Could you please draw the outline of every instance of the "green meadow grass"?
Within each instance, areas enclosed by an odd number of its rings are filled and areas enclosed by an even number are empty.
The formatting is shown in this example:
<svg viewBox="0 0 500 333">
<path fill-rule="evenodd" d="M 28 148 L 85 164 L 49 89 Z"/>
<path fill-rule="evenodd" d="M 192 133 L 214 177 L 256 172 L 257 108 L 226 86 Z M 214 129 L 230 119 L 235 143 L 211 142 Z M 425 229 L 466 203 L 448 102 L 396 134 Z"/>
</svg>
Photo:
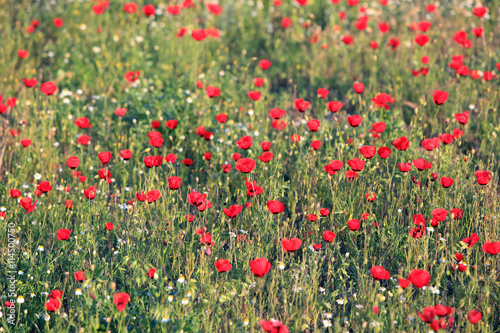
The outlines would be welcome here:
<svg viewBox="0 0 500 333">
<path fill-rule="evenodd" d="M 18 98 L 18 104 L 0 116 L 0 204 L 5 215 L 0 222 L 1 332 L 261 332 L 260 319 L 278 319 L 292 332 L 426 332 L 431 329 L 416 312 L 438 304 L 454 307 L 450 332 L 500 332 L 499 258 L 482 251 L 484 242 L 500 241 L 499 157 L 500 147 L 499 81 L 461 77 L 448 66 L 454 55 L 462 55 L 469 69 L 500 72 L 499 1 L 484 1 L 489 13 L 482 20 L 472 15 L 472 1 L 442 1 L 436 13 L 427 14 L 424 1 L 391 1 L 387 8 L 374 1 L 363 1 L 356 7 L 315 0 L 302 7 L 288 0 L 277 8 L 272 1 L 224 1 L 221 16 L 212 15 L 199 0 L 175 17 L 165 12 L 167 4 L 141 0 L 134 15 L 123 12 L 124 1 L 113 1 L 101 16 L 92 12 L 93 1 L 1 1 L 0 96 Z M 16 304 L 16 326 L 7 322 L 9 225 L 15 224 L 15 290 L 25 301 Z M 460 221 L 449 217 L 419 239 L 411 237 L 412 215 L 421 214 L 430 220 L 435 208 L 464 210 Z M 362 158 L 358 148 L 363 145 L 391 147 L 392 153 L 386 160 L 376 154 L 352 182 L 346 178 L 348 159 Z M 400 288 L 397 279 L 418 268 L 432 274 L 428 289 Z M 464 135 L 430 152 L 423 150 L 420 141 L 462 128 Z M 414 41 L 417 33 L 408 26 L 423 20 L 431 21 L 430 42 L 421 48 Z M 149 169 L 143 164 L 144 156 L 177 154 L 177 162 Z M 255 278 L 248 263 L 259 256 L 268 259 L 273 267 L 265 277 Z M 433 163 L 430 170 L 401 173 L 396 165 L 421 158 Z M 234 152 L 255 159 L 258 165 L 248 175 L 235 170 Z M 186 198 L 194 190 L 206 194 L 213 206 L 200 213 Z M 111 151 L 111 184 L 98 177 L 98 170 L 103 167 L 96 154 Z M 16 188 L 39 203 L 29 215 L 8 190 Z M 220 28 L 220 37 L 196 41 L 189 35 L 192 28 Z M 160 120 L 163 143 L 159 149 L 148 144 L 152 120 Z M 269 109 L 286 109 L 286 130 L 273 129 Z M 54 288 L 63 291 L 60 310 L 48 312 L 45 304 Z M 374 106 L 371 99 L 383 91 L 396 99 L 388 110 Z M 65 162 L 69 156 L 78 156 L 85 183 L 74 177 Z M 150 204 L 135 200 L 136 192 L 159 190 L 162 198 Z M 301 238 L 302 246 L 295 253 L 283 252 L 281 238 Z M 358 31 L 354 25 L 362 4 L 370 17 L 367 31 Z M 467 50 L 452 40 L 456 30 L 466 30 L 473 46 Z M 118 312 L 112 298 L 118 291 L 131 294 L 125 311 Z M 392 274 L 390 280 L 375 281 L 369 270 L 381 265 Z M 268 163 L 259 162 L 262 141 L 269 141 L 274 158 Z M 212 99 L 196 85 L 197 81 L 220 88 L 220 96 Z M 323 169 L 333 158 L 346 164 L 336 175 L 329 175 Z M 492 178 L 487 186 L 477 185 L 474 171 L 489 170 Z M 271 215 L 265 203 L 275 199 L 286 205 L 283 213 Z M 264 193 L 248 198 L 245 180 L 255 180 Z M 432 94 L 437 89 L 449 92 L 449 98 L 441 107 L 434 104 Z M 387 127 L 378 140 L 369 133 L 372 123 L 384 121 Z M 163 13 L 147 19 L 140 8 L 151 2 Z M 38 87 L 49 80 L 59 87 L 53 96 L 45 96 Z M 196 231 L 201 227 L 211 234 L 214 246 L 202 245 Z M 391 142 L 404 135 L 411 142 L 408 150 L 397 151 Z M 463 253 L 467 271 L 452 270 L 455 253 Z M 224 258 L 232 263 L 231 271 L 219 274 L 213 263 Z M 236 204 L 245 206 L 238 216 L 230 220 L 222 210 Z M 250 150 L 238 149 L 236 141 L 247 134 L 254 138 Z M 38 197 L 34 193 L 40 181 L 50 181 L 53 190 Z M 298 113 L 293 104 L 298 97 L 312 102 L 306 112 Z M 355 114 L 364 117 L 360 127 L 349 127 L 346 117 Z M 336 100 L 345 104 L 337 114 L 329 112 L 325 103 Z M 482 319 L 474 325 L 466 318 L 473 308 L 482 311 Z M 61 227 L 72 230 L 70 239 L 60 242 L 55 235 Z M 180 190 L 170 190 L 167 178 L 174 176 L 182 178 Z M 76 118 L 89 117 L 92 128 L 80 129 L 74 123 Z M 461 241 L 475 232 L 480 241 L 470 249 Z M 140 71 L 140 79 L 132 84 L 123 78 L 127 71 Z M 214 134 L 210 142 L 194 132 L 200 125 Z M 318 213 L 322 207 L 332 212 L 326 217 L 311 221 L 305 216 Z M 461 127 L 454 115 L 469 110 L 469 122 Z M 313 134 L 305 124 L 313 118 L 321 122 L 320 130 Z M 88 200 L 82 192 L 90 186 L 98 187 L 95 200 Z M 361 220 L 361 229 L 352 232 L 346 223 L 353 218 Z M 25 31 L 34 18 L 42 22 L 32 35 Z M 37 88 L 25 88 L 23 77 L 38 79 Z M 380 34 L 377 24 L 384 21 L 392 27 L 390 33 Z M 429 74 L 414 77 L 410 70 L 428 66 Z M 322 240 L 324 230 L 337 234 L 332 244 Z M 250 90 L 259 90 L 263 97 L 256 102 L 247 97 Z M 441 187 L 440 177 L 453 177 L 453 187 Z M 120 149 L 134 151 L 129 162 L 120 158 Z M 484 36 L 477 39 L 471 32 L 476 25 L 484 28 Z M 257 66 L 262 58 L 273 62 L 266 72 Z M 358 80 L 366 87 L 360 96 L 351 87 Z M 91 137 L 87 147 L 76 142 L 82 133 Z M 283 30 L 280 20 L 287 15 L 294 24 Z M 317 88 L 330 89 L 327 99 L 318 98 Z M 352 34 L 355 43 L 346 46 L 340 37 Z M 63 18 L 64 26 L 58 29 L 51 23 L 55 17 Z M 229 121 L 220 125 L 214 116 L 226 113 Z M 79 283 L 72 274 L 84 270 L 86 279 Z M 163 124 L 177 118 L 178 126 L 172 131 Z M 400 40 L 397 50 L 387 46 L 392 37 Z M 254 86 L 256 76 L 266 80 L 261 89 Z M 183 38 L 175 37 L 181 26 L 189 30 Z M 376 201 L 368 203 L 365 193 L 377 193 Z M 19 48 L 31 53 L 23 60 L 17 56 Z M 121 106 L 128 110 L 121 118 L 113 112 Z M 156 268 L 157 279 L 146 276 L 149 268 Z M 314 139 L 322 142 L 318 151 L 309 146 Z M 223 174 L 221 164 L 232 164 L 231 172 Z M 31 138 L 32 144 L 24 149 L 19 140 Z M 180 162 L 187 157 L 195 162 L 188 168 Z M 376 51 L 368 46 L 373 39 L 380 44 Z M 293 143 L 289 137 L 299 134 L 302 142 Z M 66 199 L 74 200 L 73 209 L 66 209 Z M 312 251 L 311 244 L 321 244 L 321 251 Z M 338 18 L 338 11 L 346 11 L 346 20 Z M 114 223 L 113 231 L 107 231 L 104 223 Z M 420 62 L 424 55 L 431 59 L 426 66 Z M 209 161 L 202 157 L 207 151 L 213 155 Z M 436 181 L 430 181 L 431 173 L 439 173 Z M 190 223 L 185 215 L 196 216 Z M 309 42 L 317 34 L 318 43 Z"/>
</svg>

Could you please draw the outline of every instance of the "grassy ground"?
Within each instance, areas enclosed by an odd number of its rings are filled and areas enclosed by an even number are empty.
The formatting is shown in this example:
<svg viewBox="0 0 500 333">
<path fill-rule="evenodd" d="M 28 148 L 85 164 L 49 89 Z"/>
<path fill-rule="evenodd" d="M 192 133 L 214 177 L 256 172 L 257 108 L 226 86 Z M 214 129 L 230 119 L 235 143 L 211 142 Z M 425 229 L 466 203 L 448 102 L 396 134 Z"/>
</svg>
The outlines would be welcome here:
<svg viewBox="0 0 500 333">
<path fill-rule="evenodd" d="M 356 6 L 323 0 L 296 1 L 227 1 L 219 3 L 223 10 L 198 0 L 183 3 L 138 1 L 136 13 L 124 12 L 125 2 L 0 0 L 1 56 L 0 174 L 1 332 L 150 332 L 249 332 L 269 330 L 265 320 L 278 319 L 291 332 L 424 332 L 439 329 L 460 332 L 500 332 L 500 289 L 498 278 L 500 239 L 499 159 L 500 149 L 499 92 L 500 2 L 484 1 L 485 15 L 474 1 L 444 0 L 433 12 L 426 1 L 362 1 Z M 267 258 L 272 268 L 264 274 L 249 263 L 256 258 Z M 162 165 L 148 168 L 144 160 L 149 156 L 161 156 Z M 385 159 L 367 147 L 389 147 L 391 155 Z M 257 163 L 249 174 L 241 171 L 244 157 Z M 272 215 L 270 201 L 281 201 L 285 210 Z M 270 142 L 271 161 L 265 161 L 261 142 Z M 287 114 L 275 121 L 269 112 L 276 107 Z M 221 273 L 218 259 L 228 260 L 232 269 Z M 439 106 L 435 91 L 445 91 L 449 97 Z M 298 111 L 297 98 L 310 102 L 304 113 Z M 251 148 L 241 149 L 240 138 L 251 136 Z M 110 151 L 111 160 L 105 166 L 97 154 Z M 294 237 L 302 242 L 295 252 L 286 240 Z M 403 136 L 410 142 L 406 150 L 393 141 Z M 147 17 L 142 8 L 151 3 L 157 14 Z M 68 157 L 79 157 L 78 167 L 70 170 Z M 239 215 L 229 218 L 232 205 L 242 206 Z M 425 159 L 430 167 L 418 172 L 418 159 Z M 208 85 L 220 89 L 220 95 L 210 98 Z M 338 112 L 330 112 L 332 100 L 343 104 Z M 352 127 L 353 115 L 363 117 L 360 126 Z M 35 87 L 27 87 L 22 78 L 38 80 Z M 172 189 L 173 176 L 182 179 L 179 189 Z M 365 90 L 358 94 L 352 85 L 362 81 Z M 401 172 L 398 163 L 410 163 L 411 171 Z M 133 152 L 129 161 L 120 156 L 123 149 Z M 335 174 L 330 161 L 344 162 Z M 207 38 L 197 41 L 197 29 L 203 29 Z M 206 200 L 194 200 L 193 191 L 206 195 Z M 354 164 L 356 158 L 365 162 L 361 172 Z M 416 275 L 417 269 L 427 272 L 431 280 Z M 53 82 L 58 89 L 51 94 L 46 82 Z M 477 235 L 478 243 L 469 247 L 472 233 Z M 263 70 L 262 60 L 270 60 L 272 66 Z M 329 89 L 325 98 L 319 95 L 318 88 Z M 317 150 L 310 146 L 315 140 L 322 143 Z M 429 141 L 440 146 L 426 151 Z M 332 242 L 326 231 L 336 234 Z M 442 220 L 439 209 L 447 210 Z"/>
</svg>

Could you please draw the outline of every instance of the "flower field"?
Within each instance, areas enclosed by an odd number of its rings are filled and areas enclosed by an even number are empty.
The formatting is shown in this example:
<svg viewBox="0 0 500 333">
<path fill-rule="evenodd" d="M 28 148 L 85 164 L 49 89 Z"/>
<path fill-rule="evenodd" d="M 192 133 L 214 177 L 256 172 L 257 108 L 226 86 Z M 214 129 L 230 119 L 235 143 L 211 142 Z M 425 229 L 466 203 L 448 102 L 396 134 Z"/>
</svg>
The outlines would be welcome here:
<svg viewBox="0 0 500 333">
<path fill-rule="evenodd" d="M 0 332 L 500 332 L 500 139 L 500 2 L 467 0 L 230 0 L 138 0 L 134 3 L 120 0 L 1 0 L 0 23 L 3 38 L 0 48 L 0 273 Z"/>
</svg>

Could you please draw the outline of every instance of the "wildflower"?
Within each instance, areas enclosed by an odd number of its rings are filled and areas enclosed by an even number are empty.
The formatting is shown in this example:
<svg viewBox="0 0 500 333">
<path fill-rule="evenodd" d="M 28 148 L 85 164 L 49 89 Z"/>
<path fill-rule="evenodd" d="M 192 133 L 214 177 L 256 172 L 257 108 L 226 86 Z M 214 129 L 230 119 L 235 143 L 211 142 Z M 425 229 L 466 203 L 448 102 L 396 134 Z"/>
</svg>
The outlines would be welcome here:
<svg viewBox="0 0 500 333">
<path fill-rule="evenodd" d="M 432 294 L 440 294 L 440 290 L 438 288 L 434 287 L 430 286 L 432 287 L 429 287 L 429 291 L 430 290 Z"/>
</svg>

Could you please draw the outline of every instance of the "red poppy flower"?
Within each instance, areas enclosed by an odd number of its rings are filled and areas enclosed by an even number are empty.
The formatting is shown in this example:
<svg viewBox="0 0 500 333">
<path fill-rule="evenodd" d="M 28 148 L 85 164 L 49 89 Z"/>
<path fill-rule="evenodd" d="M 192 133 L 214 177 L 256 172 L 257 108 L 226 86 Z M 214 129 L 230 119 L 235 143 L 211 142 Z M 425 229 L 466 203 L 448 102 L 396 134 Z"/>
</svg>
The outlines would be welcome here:
<svg viewBox="0 0 500 333">
<path fill-rule="evenodd" d="M 426 271 L 418 269 L 413 269 L 408 277 L 408 280 L 412 283 L 414 287 L 419 288 L 419 289 L 425 286 L 427 286 L 430 281 L 431 275 Z"/>
<path fill-rule="evenodd" d="M 256 164 L 255 160 L 254 160 L 250 158 L 240 158 L 242 159 L 238 159 L 236 165 L 235 169 L 241 172 L 245 173 L 249 173 L 255 168 Z"/>
<path fill-rule="evenodd" d="M 447 210 L 439 208 L 440 209 L 437 209 L 433 210 L 432 214 L 434 218 L 438 221 L 442 221 L 446 219 L 448 212 Z"/>
<path fill-rule="evenodd" d="M 33 203 L 32 204 L 32 199 L 29 197 L 24 197 L 20 199 L 20 205 L 26 210 L 26 214 L 30 213 L 31 212 L 36 208 L 37 200 Z"/>
<path fill-rule="evenodd" d="M 417 24 L 417 29 L 422 32 L 425 32 L 431 28 L 432 26 L 431 22 L 426 21 L 422 21 Z"/>
<path fill-rule="evenodd" d="M 290 138 L 291 142 L 296 143 L 300 143 L 301 139 L 300 135 L 296 134 L 294 134 L 290 136 Z"/>
<path fill-rule="evenodd" d="M 250 91 L 248 94 L 249 98 L 255 101 L 256 101 L 260 100 L 261 96 L 261 93 L 257 91 Z"/>
<path fill-rule="evenodd" d="M 496 255 L 496 254 L 500 253 L 500 242 L 485 242 L 483 245 L 482 250 L 483 248 L 483 252 L 488 253 L 492 255 Z"/>
<path fill-rule="evenodd" d="M 468 248 L 470 248 L 474 246 L 479 240 L 479 238 L 477 234 L 476 233 L 472 233 L 470 237 L 462 239 L 461 241 L 467 244 L 468 244 Z"/>
<path fill-rule="evenodd" d="M 44 83 L 40 86 L 40 89 L 45 95 L 50 96 L 54 94 L 57 89 L 57 87 L 54 83 L 49 81 Z"/>
<path fill-rule="evenodd" d="M 38 82 L 35 78 L 31 79 L 29 79 L 23 78 L 23 82 L 25 85 L 25 86 L 29 88 L 34 87 L 36 86 Z"/>
<path fill-rule="evenodd" d="M 122 117 L 126 114 L 127 110 L 126 108 L 118 108 L 113 112 L 118 116 Z"/>
<path fill-rule="evenodd" d="M 23 59 L 27 57 L 29 54 L 29 52 L 23 49 L 19 49 L 21 50 L 18 50 L 17 55 L 18 53 L 19 58 Z"/>
<path fill-rule="evenodd" d="M 374 146 L 362 146 L 359 150 L 360 152 L 365 158 L 370 159 L 375 155 L 376 151 L 376 147 Z"/>
<path fill-rule="evenodd" d="M 449 96 L 449 94 L 447 92 L 439 90 L 435 90 L 433 94 L 433 97 L 435 104 L 440 105 L 444 104 L 448 98 Z"/>
<path fill-rule="evenodd" d="M 125 160 L 129 160 L 132 156 L 133 155 L 132 151 L 128 150 L 120 150 L 120 156 Z"/>
<path fill-rule="evenodd" d="M 11 189 L 9 192 L 10 196 L 15 199 L 16 198 L 21 196 L 23 194 L 17 189 Z"/>
<path fill-rule="evenodd" d="M 360 221 L 356 219 L 352 219 L 348 221 L 348 226 L 350 230 L 355 231 L 359 229 L 360 225 Z"/>
<path fill-rule="evenodd" d="M 395 50 L 399 47 L 400 43 L 399 39 L 397 38 L 391 38 L 388 44 L 388 46 L 392 48 L 394 50 Z"/>
<path fill-rule="evenodd" d="M 435 140 L 431 139 L 424 139 L 421 144 L 424 149 L 428 151 L 432 151 L 435 147 Z"/>
<path fill-rule="evenodd" d="M 453 142 L 454 139 L 452 135 L 448 133 L 444 133 L 444 134 L 439 135 L 439 139 L 446 145 L 447 145 Z"/>
<path fill-rule="evenodd" d="M 29 147 L 31 145 L 32 141 L 29 139 L 21 139 L 20 142 L 23 147 Z"/>
<path fill-rule="evenodd" d="M 131 71 L 127 71 L 124 77 L 127 81 L 132 82 L 134 82 L 138 80 L 140 76 L 140 71 L 135 71 L 137 72 Z"/>
<path fill-rule="evenodd" d="M 291 19 L 288 17 L 284 17 L 281 22 L 281 26 L 285 29 L 290 27 L 292 23 Z"/>
<path fill-rule="evenodd" d="M 410 281 L 406 279 L 404 279 L 400 277 L 399 276 L 398 281 L 399 285 L 404 289 L 408 287 L 410 283 Z"/>
<path fill-rule="evenodd" d="M 331 160 L 330 164 L 326 165 L 323 169 L 331 175 L 333 175 L 334 174 L 343 167 L 344 163 L 342 161 L 332 160 Z"/>
<path fill-rule="evenodd" d="M 387 280 L 390 278 L 390 274 L 384 267 L 380 266 L 375 266 L 370 269 L 372 275 L 375 280 Z"/>
<path fill-rule="evenodd" d="M 109 231 L 112 231 L 114 226 L 113 223 L 106 223 L 104 224 L 105 228 Z"/>
<path fill-rule="evenodd" d="M 302 244 L 302 240 L 301 240 L 297 238 L 293 238 L 287 239 L 288 238 L 284 238 L 281 240 L 282 246 L 284 251 L 291 252 L 293 253 L 294 252 L 299 249 Z"/>
<path fill-rule="evenodd" d="M 311 103 L 302 99 L 296 99 L 294 102 L 294 104 L 296 108 L 299 112 L 305 112 L 305 111 L 309 106 L 310 104 Z"/>
<path fill-rule="evenodd" d="M 320 121 L 315 119 L 313 119 L 309 121 L 308 120 L 307 124 L 309 128 L 312 132 L 317 132 L 319 130 L 320 126 Z"/>
<path fill-rule="evenodd" d="M 230 262 L 228 260 L 222 259 L 220 259 L 215 262 L 215 266 L 219 273 L 220 272 L 226 272 L 230 270 L 231 270 L 232 266 Z"/>
<path fill-rule="evenodd" d="M 356 93 L 361 94 L 364 90 L 364 84 L 360 82 L 357 82 L 353 84 L 353 88 Z"/>
<path fill-rule="evenodd" d="M 153 279 L 156 272 L 156 269 L 154 268 L 150 268 L 148 272 L 145 274 L 152 279 Z"/>
<path fill-rule="evenodd" d="M 150 4 L 146 5 L 142 8 L 142 10 L 143 14 L 148 17 L 155 15 L 156 10 L 154 6 Z"/>
<path fill-rule="evenodd" d="M 323 232 L 323 237 L 326 242 L 330 243 L 334 241 L 336 234 L 331 231 L 327 231 Z"/>
<path fill-rule="evenodd" d="M 365 165 L 365 161 L 361 160 L 357 158 L 352 158 L 354 159 L 348 160 L 347 164 L 350 166 L 353 171 L 362 171 Z"/>
<path fill-rule="evenodd" d="M 473 8 L 473 14 L 479 18 L 483 17 L 486 14 L 487 10 L 486 8 L 482 6 L 478 6 Z"/>
<path fill-rule="evenodd" d="M 306 215 L 306 216 L 308 220 L 313 222 L 317 220 L 317 218 L 318 218 L 316 214 L 310 214 Z"/>
<path fill-rule="evenodd" d="M 328 102 L 327 105 L 328 110 L 332 112 L 332 113 L 336 113 L 337 112 L 342 108 L 343 104 L 342 102 L 336 101 L 330 101 L 332 102 Z"/>
<path fill-rule="evenodd" d="M 98 154 L 98 156 L 100 160 L 103 165 L 107 165 L 109 162 L 111 158 L 111 153 L 109 152 L 102 152 Z"/>
<path fill-rule="evenodd" d="M 96 196 L 97 190 L 95 186 L 92 186 L 84 190 L 84 194 L 86 198 L 91 200 L 95 198 Z"/>
<path fill-rule="evenodd" d="M 259 185 L 258 187 L 256 181 L 248 181 L 244 184 L 246 184 L 247 191 L 247 195 L 250 197 L 262 194 L 263 190 Z"/>
<path fill-rule="evenodd" d="M 283 212 L 285 207 L 284 208 L 284 204 L 279 201 L 268 201 L 266 204 L 269 211 L 273 214 L 278 214 Z"/>
<path fill-rule="evenodd" d="M 168 180 L 170 189 L 175 190 L 179 189 L 181 185 L 182 180 L 180 177 L 175 176 L 168 178 Z"/>
<path fill-rule="evenodd" d="M 69 239 L 69 238 L 71 234 L 72 230 L 64 229 L 59 229 L 57 232 L 57 236 L 58 240 L 63 241 Z"/>
<path fill-rule="evenodd" d="M 350 35 L 344 35 L 343 37 L 342 35 L 342 40 L 344 44 L 348 45 L 353 44 L 354 40 L 352 36 Z"/>
<path fill-rule="evenodd" d="M 272 62 L 268 60 L 264 59 L 263 59 L 259 61 L 259 66 L 262 70 L 266 70 L 269 69 L 272 64 Z"/>
<path fill-rule="evenodd" d="M 390 31 L 390 27 L 386 22 L 382 22 L 380 23 L 379 23 L 378 27 L 380 32 L 382 33 L 386 33 Z"/>
<path fill-rule="evenodd" d="M 416 36 L 415 41 L 418 45 L 423 46 L 427 44 L 430 40 L 429 36 L 422 34 L 421 36 L 420 34 Z"/>
<path fill-rule="evenodd" d="M 284 325 L 279 321 L 274 319 L 269 320 L 271 321 L 267 321 L 263 318 L 260 322 L 261 327 L 265 332 L 270 333 L 288 333 L 289 331 L 288 327 Z"/>
<path fill-rule="evenodd" d="M 37 187 L 38 190 L 44 193 L 48 192 L 52 190 L 51 184 L 47 181 L 42 181 Z"/>
<path fill-rule="evenodd" d="M 60 300 L 56 298 L 49 298 L 49 300 L 45 303 L 45 307 L 47 311 L 51 312 L 55 312 L 56 311 L 60 308 L 61 304 Z"/>
<path fill-rule="evenodd" d="M 75 156 L 72 156 L 68 158 L 66 163 L 68 167 L 72 169 L 76 169 L 78 166 L 80 162 L 80 160 L 79 158 Z"/>
<path fill-rule="evenodd" d="M 478 322 L 482 319 L 482 313 L 478 310 L 473 309 L 473 310 L 470 311 L 468 315 L 468 319 L 472 324 L 476 324 Z"/>
<path fill-rule="evenodd" d="M 206 88 L 206 92 L 209 98 L 213 98 L 219 96 L 220 94 L 220 89 L 213 86 L 207 86 Z"/>
<path fill-rule="evenodd" d="M 179 122 L 175 119 L 171 120 L 168 120 L 165 124 L 166 127 L 170 129 L 175 129 L 177 127 L 178 123 Z"/>
<path fill-rule="evenodd" d="M 245 136 L 236 141 L 238 148 L 246 150 L 249 149 L 252 145 L 252 143 L 253 141 L 251 136 Z"/>
<path fill-rule="evenodd" d="M 390 108 L 388 104 L 388 103 L 392 103 L 391 104 L 395 102 L 395 98 L 392 97 L 392 96 L 385 93 L 380 93 L 374 98 L 372 98 L 372 101 L 375 106 L 379 108 L 384 108 L 387 110 Z"/>
<path fill-rule="evenodd" d="M 60 18 L 55 18 L 53 21 L 54 26 L 59 28 L 63 26 L 63 20 Z"/>
<path fill-rule="evenodd" d="M 262 78 L 258 77 L 254 79 L 254 85 L 257 87 L 262 87 L 264 83 L 264 80 Z"/>
<path fill-rule="evenodd" d="M 348 123 L 353 127 L 358 127 L 361 123 L 363 119 L 363 118 L 357 115 L 353 115 L 348 117 L 347 118 Z"/>
<path fill-rule="evenodd" d="M 136 12 L 137 8 L 137 4 L 133 3 L 126 3 L 123 8 L 123 9 L 126 13 L 133 14 Z"/>
<path fill-rule="evenodd" d="M 80 118 L 76 118 L 75 121 L 75 125 L 83 129 L 87 128 L 91 128 L 92 127 L 88 118 L 86 117 L 82 117 Z"/>
<path fill-rule="evenodd" d="M 321 141 L 317 140 L 311 142 L 311 146 L 314 150 L 318 150 L 319 149 L 321 145 Z"/>
<path fill-rule="evenodd" d="M 165 158 L 165 161 L 173 164 L 174 163 L 176 162 L 177 158 L 177 156 L 176 155 L 171 153 L 172 154 L 168 154 Z"/>
<path fill-rule="evenodd" d="M 451 187 L 452 186 L 454 182 L 452 178 L 448 177 L 441 177 L 440 181 L 442 186 L 445 188 Z"/>
<path fill-rule="evenodd" d="M 186 166 L 190 166 L 195 162 L 192 159 L 188 158 L 184 159 L 180 162 Z"/>
<path fill-rule="evenodd" d="M 317 93 L 318 97 L 322 98 L 326 98 L 329 93 L 329 90 L 325 88 L 318 88 Z"/>
<path fill-rule="evenodd" d="M 220 123 L 225 123 L 227 120 L 227 114 L 220 114 L 216 116 L 216 120 Z"/>
<path fill-rule="evenodd" d="M 346 173 L 346 178 L 351 181 L 355 180 L 357 177 L 357 172 L 353 170 L 348 170 Z"/>
<path fill-rule="evenodd" d="M 226 216 L 230 218 L 234 218 L 242 211 L 243 207 L 244 206 L 238 205 L 231 205 L 229 209 L 228 208 L 224 208 L 223 211 Z"/>
<path fill-rule="evenodd" d="M 406 137 L 400 137 L 393 141 L 392 143 L 395 148 L 399 150 L 404 151 L 408 149 L 410 143 Z"/>
<path fill-rule="evenodd" d="M 286 111 L 285 110 L 277 109 L 279 108 L 275 108 L 271 110 L 270 110 L 269 114 L 271 118 L 275 119 L 279 119 L 285 115 L 286 115 Z"/>
<path fill-rule="evenodd" d="M 147 200 L 149 204 L 154 202 L 158 200 L 161 196 L 161 194 L 159 190 L 152 190 L 147 193 Z"/>
<path fill-rule="evenodd" d="M 475 175 L 477 183 L 480 185 L 487 185 L 491 179 L 490 172 L 488 171 L 487 171 L 480 170 L 476 171 L 474 175 Z"/>
<path fill-rule="evenodd" d="M 192 38 L 196 41 L 201 41 L 207 38 L 207 35 L 204 29 L 193 29 L 191 32 L 191 34 Z M 210 93 L 209 96 L 210 98 Z"/>
<path fill-rule="evenodd" d="M 431 162 L 427 163 L 426 159 L 420 158 L 412 161 L 414 166 L 416 167 L 418 171 L 422 171 L 428 169 L 429 169 L 432 167 L 432 163 Z"/>
<path fill-rule="evenodd" d="M 261 154 L 263 155 L 256 157 L 260 160 L 265 163 L 266 163 L 273 159 L 273 153 L 271 152 L 266 151 Z"/>
<path fill-rule="evenodd" d="M 249 265 L 252 272 L 256 277 L 262 277 L 266 275 L 269 271 L 271 268 L 271 264 L 267 259 L 263 258 L 258 258 L 251 261 L 250 261 Z"/>
<path fill-rule="evenodd" d="M 75 279 L 80 282 L 84 280 L 85 280 L 85 276 L 84 271 L 77 271 L 79 272 L 75 272 L 74 275 Z"/>
<path fill-rule="evenodd" d="M 195 191 L 189 193 L 187 199 L 188 197 L 188 202 L 194 206 L 197 207 L 203 204 L 206 200 L 206 194 L 202 194 Z"/>
<path fill-rule="evenodd" d="M 125 310 L 126 306 L 130 299 L 130 295 L 126 293 L 122 292 L 123 293 L 118 293 L 113 296 L 113 303 L 117 306 L 117 310 L 120 312 L 124 310 Z"/>
<path fill-rule="evenodd" d="M 387 147 L 380 147 L 377 152 L 379 156 L 383 159 L 387 159 L 390 155 L 391 153 L 391 149 Z"/>
</svg>

